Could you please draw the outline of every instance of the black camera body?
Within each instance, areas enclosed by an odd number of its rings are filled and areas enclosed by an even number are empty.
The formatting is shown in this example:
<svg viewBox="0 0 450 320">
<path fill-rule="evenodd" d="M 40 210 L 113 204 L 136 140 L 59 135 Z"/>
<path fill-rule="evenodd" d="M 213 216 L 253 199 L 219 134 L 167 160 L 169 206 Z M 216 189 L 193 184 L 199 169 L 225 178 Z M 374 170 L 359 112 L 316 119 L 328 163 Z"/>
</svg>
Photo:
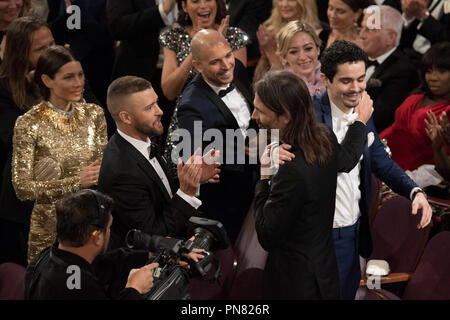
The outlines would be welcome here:
<svg viewBox="0 0 450 320">
<path fill-rule="evenodd" d="M 145 249 L 156 253 L 154 258 L 148 261 L 147 264 L 157 262 L 160 266 L 153 271 L 154 279 L 154 286 L 146 295 L 147 300 L 184 300 L 189 298 L 189 281 L 192 276 L 205 276 L 207 272 L 211 269 L 214 259 L 213 251 L 226 248 L 231 244 L 222 223 L 218 221 L 197 217 L 190 217 L 188 225 L 188 237 L 195 236 L 194 240 L 182 240 L 174 238 L 169 238 L 155 235 L 151 236 L 135 229 L 129 231 L 126 236 L 125 242 L 129 248 L 141 249 Z M 205 249 L 204 258 L 196 262 L 189 260 L 190 267 L 190 271 L 178 264 L 178 259 L 185 259 L 183 254 L 191 252 L 193 248 Z"/>
</svg>

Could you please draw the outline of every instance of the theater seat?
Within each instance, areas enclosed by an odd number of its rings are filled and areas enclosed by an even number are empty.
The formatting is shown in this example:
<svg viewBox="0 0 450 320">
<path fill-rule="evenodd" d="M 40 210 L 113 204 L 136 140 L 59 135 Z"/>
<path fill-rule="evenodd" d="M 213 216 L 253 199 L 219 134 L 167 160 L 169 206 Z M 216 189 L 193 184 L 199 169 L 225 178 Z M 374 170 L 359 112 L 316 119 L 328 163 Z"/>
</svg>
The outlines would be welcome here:
<svg viewBox="0 0 450 320">
<path fill-rule="evenodd" d="M 417 267 L 407 284 L 404 292 L 401 298 L 405 300 L 450 300 L 450 254 L 450 231 L 443 231 L 438 234 L 429 241 Z M 387 290 L 381 289 L 369 290 L 364 300 L 388 300 L 397 299 L 399 298 Z"/>
<path fill-rule="evenodd" d="M 234 282 L 229 295 L 228 296 L 228 300 L 258 300 L 262 299 L 262 290 L 263 276 L 264 270 L 257 268 L 250 268 L 240 273 L 236 278 Z"/>
<path fill-rule="evenodd" d="M 0 265 L 0 300 L 22 300 L 24 297 L 24 285 L 25 269 L 23 266 L 13 263 L 4 263 Z"/>
</svg>

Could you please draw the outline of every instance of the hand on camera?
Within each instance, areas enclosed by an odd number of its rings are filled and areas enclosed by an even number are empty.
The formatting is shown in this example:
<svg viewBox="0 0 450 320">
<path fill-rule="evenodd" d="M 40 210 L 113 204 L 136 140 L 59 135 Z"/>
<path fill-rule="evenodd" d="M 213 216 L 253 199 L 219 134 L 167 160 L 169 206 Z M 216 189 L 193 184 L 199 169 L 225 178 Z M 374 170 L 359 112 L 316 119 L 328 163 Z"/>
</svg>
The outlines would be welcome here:
<svg viewBox="0 0 450 320">
<path fill-rule="evenodd" d="M 127 283 L 125 288 L 133 288 L 137 290 L 140 294 L 144 294 L 148 292 L 153 286 L 153 269 L 158 268 L 158 263 L 152 263 L 150 264 L 138 269 L 132 269 L 129 274 Z"/>
</svg>

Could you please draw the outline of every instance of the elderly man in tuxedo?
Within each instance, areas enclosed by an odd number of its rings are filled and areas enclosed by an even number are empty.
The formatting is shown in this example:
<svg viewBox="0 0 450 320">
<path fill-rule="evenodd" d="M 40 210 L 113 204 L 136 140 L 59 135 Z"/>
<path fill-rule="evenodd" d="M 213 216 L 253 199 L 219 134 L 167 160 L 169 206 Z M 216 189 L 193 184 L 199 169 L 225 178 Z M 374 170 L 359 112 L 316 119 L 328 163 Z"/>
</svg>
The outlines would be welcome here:
<svg viewBox="0 0 450 320">
<path fill-rule="evenodd" d="M 217 148 L 222 152 L 223 165 L 221 167 L 220 183 L 203 185 L 200 189 L 200 198 L 202 202 L 202 210 L 206 217 L 221 221 L 224 225 L 232 242 L 236 239 L 253 197 L 254 185 L 257 179 L 256 163 L 250 165 L 246 155 L 242 153 L 244 149 L 238 142 L 246 140 L 248 130 L 258 126 L 251 119 L 253 97 L 249 91 L 250 86 L 246 79 L 246 72 L 241 63 L 235 58 L 229 45 L 223 35 L 216 31 L 208 29 L 198 32 L 194 37 L 191 43 L 191 49 L 193 57 L 193 66 L 200 72 L 186 87 L 183 92 L 179 104 L 178 118 L 179 128 L 188 131 L 193 146 L 205 136 L 205 140 L 200 145 L 204 151 L 210 144 L 207 137 L 209 129 L 215 129 L 223 138 L 223 145 L 217 144 Z M 232 129 L 234 137 L 227 136 L 227 129 Z M 196 130 L 196 125 L 201 125 L 201 131 Z"/>
<path fill-rule="evenodd" d="M 368 136 L 368 142 L 364 150 L 362 160 L 348 173 L 338 173 L 335 210 L 333 226 L 333 234 L 336 257 L 338 264 L 341 295 L 342 299 L 354 299 L 361 277 L 359 261 L 359 255 L 367 258 L 371 255 L 372 247 L 368 215 L 371 190 L 371 172 L 397 193 L 412 200 L 412 214 L 417 214 L 420 208 L 422 212 L 421 222 L 418 228 L 423 228 L 429 224 L 432 212 L 425 194 L 387 154 L 374 126 L 372 118 L 367 122 Z M 357 46 L 349 42 L 338 40 L 323 52 L 322 60 L 321 77 L 327 89 L 324 93 L 314 96 L 313 103 L 318 120 L 332 128 L 339 142 L 343 140 L 349 127 L 356 117 L 354 110 L 360 103 L 366 87 L 366 69 L 367 55 Z"/>
<path fill-rule="evenodd" d="M 150 235 L 177 236 L 186 236 L 186 223 L 191 216 L 200 215 L 197 210 L 201 203 L 195 196 L 199 187 L 200 182 L 206 182 L 211 178 L 218 178 L 218 164 L 214 162 L 215 150 L 208 154 L 208 162 L 194 155 L 183 165 L 180 158 L 178 165 L 178 179 L 172 177 L 168 169 L 167 160 L 158 154 L 155 147 L 150 138 L 160 136 L 163 132 L 161 117 L 163 113 L 158 104 L 158 97 L 152 87 L 150 82 L 142 78 L 131 76 L 127 76 L 116 79 L 109 87 L 107 97 L 108 108 L 117 125 L 117 131 L 109 141 L 104 152 L 99 178 L 99 188 L 114 199 L 115 205 L 112 213 L 114 220 L 111 229 L 110 248 L 116 248 L 124 245 L 125 236 L 130 229 L 139 229 Z"/>
<path fill-rule="evenodd" d="M 402 18 L 400 12 L 389 6 L 370 6 L 365 10 L 360 37 L 362 41 L 362 49 L 366 52 L 369 57 L 369 65 L 366 73 L 367 91 L 374 102 L 374 109 L 373 118 L 377 131 L 380 132 L 389 126 L 394 122 L 395 114 L 395 110 L 418 84 L 418 75 L 415 68 L 406 55 L 397 48 L 399 44 L 402 32 Z"/>
</svg>

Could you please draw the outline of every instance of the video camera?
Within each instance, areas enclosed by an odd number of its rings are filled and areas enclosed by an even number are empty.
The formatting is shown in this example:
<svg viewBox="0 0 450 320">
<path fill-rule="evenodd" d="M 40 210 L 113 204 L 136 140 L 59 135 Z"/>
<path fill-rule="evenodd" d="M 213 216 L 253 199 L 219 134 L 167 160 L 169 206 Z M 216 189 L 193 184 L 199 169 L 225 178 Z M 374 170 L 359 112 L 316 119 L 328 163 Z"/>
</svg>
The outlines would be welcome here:
<svg viewBox="0 0 450 320">
<path fill-rule="evenodd" d="M 129 231 L 126 236 L 125 242 L 129 248 L 140 249 L 145 249 L 156 253 L 155 257 L 147 262 L 147 264 L 156 262 L 160 265 L 154 272 L 154 286 L 146 295 L 147 300 L 184 300 L 189 298 L 189 279 L 197 274 L 203 277 L 211 269 L 214 259 L 212 252 L 216 250 L 227 248 L 230 244 L 227 234 L 221 222 L 214 220 L 196 217 L 190 217 L 188 225 L 188 231 L 189 239 L 192 235 L 195 237 L 193 241 L 187 239 L 186 241 L 174 238 L 169 238 L 156 235 L 151 236 L 135 229 Z M 178 260 L 184 258 L 184 254 L 191 252 L 193 248 L 205 249 L 204 258 L 196 262 L 189 260 L 190 268 L 191 272 L 178 264 Z"/>
</svg>

